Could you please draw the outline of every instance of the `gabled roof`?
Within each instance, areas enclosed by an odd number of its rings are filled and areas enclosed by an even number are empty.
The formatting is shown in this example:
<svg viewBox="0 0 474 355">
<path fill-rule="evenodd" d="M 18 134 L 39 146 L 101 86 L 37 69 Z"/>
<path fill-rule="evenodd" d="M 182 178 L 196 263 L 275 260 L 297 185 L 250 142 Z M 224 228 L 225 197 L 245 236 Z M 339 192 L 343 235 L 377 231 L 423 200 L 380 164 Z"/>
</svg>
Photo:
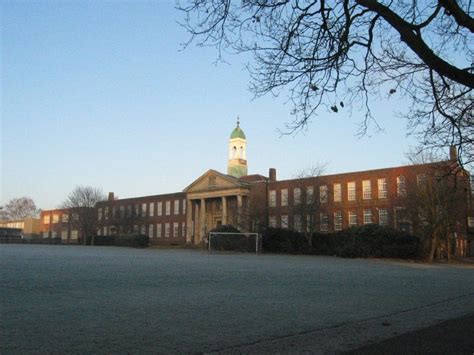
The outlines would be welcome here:
<svg viewBox="0 0 474 355">
<path fill-rule="evenodd" d="M 240 177 L 239 180 L 242 181 L 250 183 L 255 182 L 263 182 L 267 180 L 268 178 L 262 175 L 258 174 L 251 174 L 253 175 L 248 175 Z"/>
<path fill-rule="evenodd" d="M 244 181 L 240 181 L 238 178 L 225 174 L 224 174 L 212 169 L 210 169 L 207 171 L 193 182 L 184 189 L 183 192 L 187 192 L 193 189 L 193 187 L 197 187 L 198 185 L 203 183 L 204 181 L 205 180 L 212 176 L 214 176 L 221 179 L 229 184 L 229 187 L 249 187 L 248 183 Z"/>
</svg>

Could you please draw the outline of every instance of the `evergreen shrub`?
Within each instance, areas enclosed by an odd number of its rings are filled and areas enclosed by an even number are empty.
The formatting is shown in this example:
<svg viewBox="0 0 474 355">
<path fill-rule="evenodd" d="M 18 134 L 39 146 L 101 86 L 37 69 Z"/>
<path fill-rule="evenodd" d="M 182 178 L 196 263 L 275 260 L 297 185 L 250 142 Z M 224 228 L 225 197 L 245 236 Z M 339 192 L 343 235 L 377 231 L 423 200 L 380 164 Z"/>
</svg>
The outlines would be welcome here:
<svg viewBox="0 0 474 355">
<path fill-rule="evenodd" d="M 263 251 L 271 252 L 276 253 L 284 253 L 297 254 L 310 252 L 306 238 L 300 233 L 288 229 L 276 228 L 268 228 L 263 232 L 262 239 L 262 247 Z"/>
</svg>

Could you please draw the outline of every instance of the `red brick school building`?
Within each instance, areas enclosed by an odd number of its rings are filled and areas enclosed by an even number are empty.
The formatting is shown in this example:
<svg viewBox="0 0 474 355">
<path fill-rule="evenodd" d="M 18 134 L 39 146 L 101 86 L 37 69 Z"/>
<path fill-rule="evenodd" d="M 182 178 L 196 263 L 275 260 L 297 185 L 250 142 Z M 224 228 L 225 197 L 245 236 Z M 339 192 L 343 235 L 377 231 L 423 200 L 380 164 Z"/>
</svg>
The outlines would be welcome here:
<svg viewBox="0 0 474 355">
<path fill-rule="evenodd" d="M 470 236 L 474 231 L 474 200 L 472 184 L 468 172 L 458 166 L 456 150 L 452 147 L 449 159 L 435 163 L 411 165 L 348 173 L 315 176 L 278 181 L 275 169 L 269 169 L 268 176 L 247 174 L 246 137 L 238 122 L 230 136 L 227 174 L 210 169 L 194 181 L 181 192 L 123 199 L 117 199 L 110 192 L 107 200 L 96 204 L 97 235 L 115 235 L 131 231 L 148 235 L 153 244 L 199 244 L 210 230 L 221 225 L 232 225 L 243 231 L 259 231 L 263 227 L 278 227 L 302 231 L 308 229 L 322 233 L 338 231 L 349 227 L 372 223 L 390 226 L 402 231 L 413 232 L 411 222 L 406 213 L 410 189 L 422 183 L 425 179 L 447 173 L 455 177 L 462 195 L 461 207 L 456 213 L 456 227 L 453 232 L 456 242 L 456 253 L 462 255 L 468 254 Z M 41 230 L 45 238 L 61 238 L 63 243 L 77 243 L 81 233 L 73 227 L 74 214 L 67 210 L 57 209 L 41 212 Z"/>
</svg>

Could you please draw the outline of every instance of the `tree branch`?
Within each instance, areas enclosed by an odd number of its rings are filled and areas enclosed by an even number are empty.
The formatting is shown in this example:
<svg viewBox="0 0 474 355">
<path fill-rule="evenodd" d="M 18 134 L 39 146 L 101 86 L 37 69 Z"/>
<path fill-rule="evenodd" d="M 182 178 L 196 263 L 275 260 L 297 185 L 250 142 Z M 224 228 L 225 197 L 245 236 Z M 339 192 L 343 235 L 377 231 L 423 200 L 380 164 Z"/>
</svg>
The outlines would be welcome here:
<svg viewBox="0 0 474 355">
<path fill-rule="evenodd" d="M 434 70 L 440 75 L 445 76 L 456 82 L 471 88 L 474 88 L 474 74 L 466 70 L 460 69 L 447 62 L 435 54 L 431 49 L 423 40 L 420 35 L 418 35 L 412 30 L 410 25 L 397 14 L 387 7 L 374 0 L 356 0 L 356 2 L 380 15 L 382 17 L 400 34 L 401 40 L 407 44 L 410 49 L 429 67 Z"/>
</svg>

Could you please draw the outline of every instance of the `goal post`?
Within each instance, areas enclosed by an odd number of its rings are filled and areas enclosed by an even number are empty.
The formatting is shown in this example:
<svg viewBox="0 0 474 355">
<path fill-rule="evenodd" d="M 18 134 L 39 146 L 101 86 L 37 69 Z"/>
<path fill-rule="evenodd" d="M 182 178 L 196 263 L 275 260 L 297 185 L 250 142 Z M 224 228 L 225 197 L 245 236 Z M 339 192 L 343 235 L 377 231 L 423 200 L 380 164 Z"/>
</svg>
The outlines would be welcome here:
<svg viewBox="0 0 474 355">
<path fill-rule="evenodd" d="M 229 232 L 208 232 L 208 252 L 210 253 L 214 250 L 227 251 L 250 252 L 254 252 L 258 255 L 261 251 L 262 245 L 261 235 L 259 233 Z"/>
</svg>

